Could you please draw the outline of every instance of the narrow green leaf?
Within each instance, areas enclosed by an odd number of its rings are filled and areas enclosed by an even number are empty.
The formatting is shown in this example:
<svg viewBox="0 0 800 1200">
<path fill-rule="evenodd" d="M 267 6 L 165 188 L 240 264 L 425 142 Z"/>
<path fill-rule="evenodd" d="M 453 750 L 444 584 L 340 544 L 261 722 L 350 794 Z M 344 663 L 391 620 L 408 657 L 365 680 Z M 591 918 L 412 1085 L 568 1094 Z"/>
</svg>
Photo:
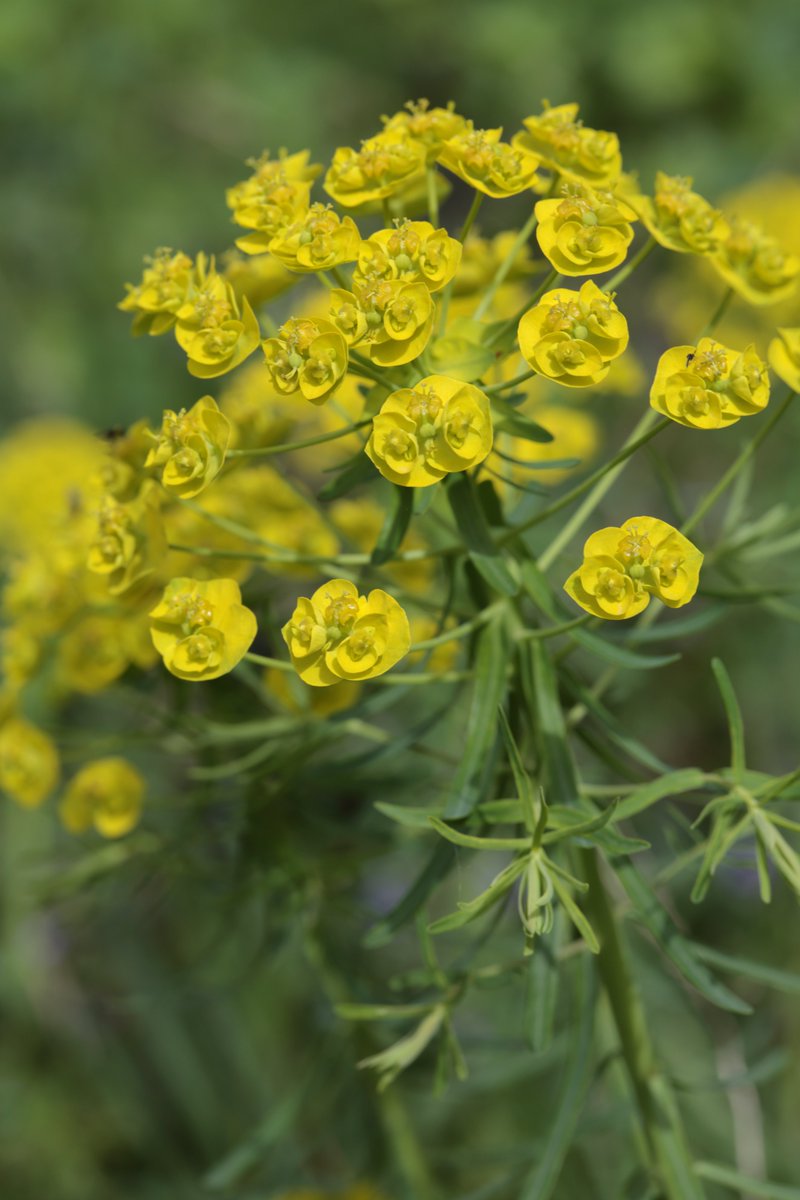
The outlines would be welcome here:
<svg viewBox="0 0 800 1200">
<path fill-rule="evenodd" d="M 541 1053 L 550 1045 L 553 1035 L 556 1008 L 562 971 L 557 955 L 563 940 L 565 921 L 560 908 L 554 915 L 554 926 L 550 937 L 541 937 L 535 942 L 534 951 L 529 957 L 525 1008 L 525 1025 L 529 1044 L 535 1053 Z"/>
<path fill-rule="evenodd" d="M 363 451 L 359 451 L 354 457 L 344 464 L 336 475 L 322 487 L 318 494 L 318 499 L 324 502 L 331 501 L 349 492 L 360 485 L 375 481 L 378 477 L 377 471 L 371 461 Z"/>
<path fill-rule="evenodd" d="M 409 527 L 413 513 L 414 499 L 414 489 L 404 486 L 392 485 L 392 501 L 388 509 L 385 521 L 371 556 L 371 563 L 375 566 L 381 565 L 393 558 L 399 549 Z"/>
<path fill-rule="evenodd" d="M 558 898 L 581 936 L 592 953 L 598 954 L 600 950 L 598 939 L 588 919 L 575 901 L 566 885 L 556 872 L 551 872 L 551 879 Z M 547 867 L 553 867 L 550 862 Z"/>
<path fill-rule="evenodd" d="M 609 639 L 601 637 L 582 628 L 577 628 L 568 635 L 577 643 L 594 654 L 599 658 L 621 669 L 644 670 L 657 669 L 679 661 L 681 654 L 657 655 L 645 655 L 615 643 Z"/>
<path fill-rule="evenodd" d="M 443 811 L 442 807 L 426 808 L 414 806 L 403 806 L 385 802 L 375 802 L 374 807 L 386 817 L 405 827 L 426 830 L 430 828 L 429 822 L 431 817 L 440 817 Z"/>
<path fill-rule="evenodd" d="M 613 819 L 619 802 L 614 800 L 606 809 L 595 816 L 579 821 L 571 826 L 567 825 L 545 834 L 542 839 L 543 844 L 551 844 L 566 838 L 578 838 L 595 832 L 601 829 Z"/>
<path fill-rule="evenodd" d="M 691 1153 L 683 1131 L 683 1122 L 671 1089 L 662 1077 L 655 1076 L 649 1080 L 649 1088 L 658 1112 L 658 1119 L 653 1122 L 652 1130 L 656 1143 L 658 1157 L 664 1178 L 664 1195 L 673 1200 L 704 1200 L 705 1190 L 694 1174 Z"/>
<path fill-rule="evenodd" d="M 348 1003 L 341 1003 L 334 1006 L 335 1013 L 345 1020 L 362 1021 L 386 1020 L 409 1019 L 431 1011 L 431 1004 L 405 1004 L 391 1005 Z"/>
<path fill-rule="evenodd" d="M 711 664 L 722 699 L 727 718 L 731 743 L 731 766 L 734 772 L 739 773 L 743 771 L 746 765 L 745 758 L 744 729 L 741 711 L 728 673 L 720 658 L 714 658 Z"/>
<path fill-rule="evenodd" d="M 644 785 L 621 800 L 616 813 L 616 820 L 624 820 L 649 808 L 661 800 L 671 797 L 681 795 L 701 789 L 707 783 L 707 777 L 704 772 L 696 768 L 687 768 L 669 772 L 659 779 Z"/>
<path fill-rule="evenodd" d="M 552 662 L 543 642 L 534 640 L 526 643 L 522 649 L 523 665 L 530 669 L 523 672 L 523 687 L 528 679 L 527 698 L 535 713 L 542 760 L 545 768 L 545 793 L 554 803 L 574 804 L 580 801 L 576 770 L 568 742 L 566 727 L 559 697 L 556 676 Z"/>
<path fill-rule="evenodd" d="M 695 1173 L 700 1177 L 727 1187 L 749 1197 L 756 1197 L 760 1200 L 800 1200 L 800 1187 L 788 1186 L 751 1178 L 728 1166 L 704 1161 L 694 1163 Z"/>
<path fill-rule="evenodd" d="M 489 887 L 472 900 L 459 903 L 457 911 L 435 921 L 428 927 L 431 934 L 444 933 L 463 926 L 478 918 L 505 895 L 526 868 L 529 857 L 524 855 L 510 862 L 494 879 Z"/>
<path fill-rule="evenodd" d="M 501 419 L 495 423 L 495 429 L 499 432 L 507 433 L 525 440 L 537 443 L 548 443 L 553 441 L 553 435 L 540 425 L 529 417 L 518 412 L 505 401 L 496 395 L 492 397 L 492 404 Z"/>
<path fill-rule="evenodd" d="M 490 555 L 470 550 L 469 555 L 470 559 L 485 581 L 495 590 L 506 596 L 515 596 L 519 590 L 519 586 L 511 572 L 505 560 L 498 552 Z"/>
<path fill-rule="evenodd" d="M 537 831 L 540 823 L 547 814 L 543 811 L 544 804 L 537 794 L 535 786 L 525 768 L 504 709 L 501 705 L 498 710 L 500 719 L 500 723 L 516 788 L 520 801 L 526 827 L 532 834 Z"/>
<path fill-rule="evenodd" d="M 483 503 L 486 495 L 477 489 L 466 472 L 450 476 L 447 487 L 448 499 L 459 531 L 475 567 L 490 586 L 506 595 L 515 595 L 519 589 L 519 585 L 510 570 L 506 560 L 496 545 Z"/>
<path fill-rule="evenodd" d="M 493 621 L 486 624 L 477 634 L 473 681 L 468 715 L 463 740 L 463 752 L 444 811 L 445 819 L 457 819 L 465 817 L 486 797 L 484 785 L 493 770 L 492 754 L 497 728 L 497 709 L 503 701 L 507 686 L 506 673 L 509 651 L 508 641 L 502 621 Z"/>
<path fill-rule="evenodd" d="M 692 947 L 696 957 L 722 970 L 734 973 L 752 981 L 788 994 L 800 996 L 800 973 L 791 972 L 747 959 L 721 952 L 693 942 Z"/>
<path fill-rule="evenodd" d="M 427 819 L 430 825 L 444 838 L 457 846 L 480 850 L 522 850 L 530 848 L 531 843 L 530 838 L 509 838 L 481 837 L 462 833 L 438 818 L 432 816 Z"/>
</svg>

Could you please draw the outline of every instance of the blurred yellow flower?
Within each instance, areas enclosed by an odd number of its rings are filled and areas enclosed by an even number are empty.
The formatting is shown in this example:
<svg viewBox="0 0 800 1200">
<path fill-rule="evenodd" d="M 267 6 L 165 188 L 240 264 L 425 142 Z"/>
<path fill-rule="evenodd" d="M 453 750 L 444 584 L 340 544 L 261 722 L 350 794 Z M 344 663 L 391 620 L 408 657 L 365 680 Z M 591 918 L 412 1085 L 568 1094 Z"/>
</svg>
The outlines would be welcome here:
<svg viewBox="0 0 800 1200">
<path fill-rule="evenodd" d="M 66 828 L 73 833 L 81 833 L 93 826 L 104 838 L 123 837 L 139 823 L 145 786 L 144 778 L 131 764 L 121 757 L 107 757 L 90 762 L 83 766 L 69 782 L 59 806 L 59 813 Z"/>
<path fill-rule="evenodd" d="M 512 141 L 514 145 L 538 156 L 542 164 L 570 181 L 601 187 L 611 186 L 620 174 L 622 164 L 618 136 L 614 133 L 591 129 L 578 119 L 579 106 L 575 102 L 552 107 L 545 100 L 541 114 L 524 119 L 525 132 L 517 133 Z"/>
<path fill-rule="evenodd" d="M 189 410 L 165 410 L 161 428 L 145 462 L 145 468 L 158 467 L 162 484 L 166 491 L 182 499 L 187 499 L 198 495 L 216 478 L 224 463 L 230 435 L 230 424 L 211 396 L 204 396 Z"/>
<path fill-rule="evenodd" d="M 469 122 L 468 127 L 454 134 L 440 147 L 437 162 L 481 193 L 494 198 L 503 198 L 517 194 L 534 186 L 539 159 L 526 148 L 501 141 L 502 129 L 478 130 Z"/>
<path fill-rule="evenodd" d="M 21 806 L 31 808 L 39 806 L 56 785 L 59 773 L 59 756 L 54 743 L 48 735 L 23 718 L 13 716 L 0 723 L 0 788 Z"/>
<path fill-rule="evenodd" d="M 768 362 L 775 374 L 795 392 L 800 392 L 800 328 L 778 328 L 776 337 L 771 341 L 768 350 Z"/>
</svg>

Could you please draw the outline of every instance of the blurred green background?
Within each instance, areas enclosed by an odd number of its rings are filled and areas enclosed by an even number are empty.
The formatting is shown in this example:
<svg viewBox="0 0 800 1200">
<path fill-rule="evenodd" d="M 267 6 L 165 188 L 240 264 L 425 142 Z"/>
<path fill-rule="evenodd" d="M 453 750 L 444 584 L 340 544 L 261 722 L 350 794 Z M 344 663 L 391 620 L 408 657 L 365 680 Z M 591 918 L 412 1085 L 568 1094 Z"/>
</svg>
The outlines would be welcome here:
<svg viewBox="0 0 800 1200">
<path fill-rule="evenodd" d="M 78 414 L 99 429 L 193 401 L 198 393 L 170 339 L 134 341 L 115 303 L 155 246 L 221 251 L 233 241 L 223 190 L 245 174 L 243 160 L 267 147 L 309 148 L 323 162 L 336 145 L 356 143 L 409 98 L 451 99 L 479 125 L 514 128 L 542 101 L 579 100 L 587 124 L 620 132 L 626 166 L 694 175 L 698 189 L 713 198 L 771 172 L 800 173 L 797 70 L 800 12 L 794 0 L 675 0 L 662 4 L 458 0 L 306 0 L 301 4 L 140 0 L 126 5 L 95 0 L 11 0 L 0 8 L 0 75 L 4 176 L 0 200 L 0 335 L 4 368 L 1 426 L 38 413 Z M 522 1059 L 514 1039 L 490 1039 L 487 1028 L 518 1021 L 518 995 L 488 994 L 489 1023 L 473 1010 L 465 1038 L 473 1076 L 439 1103 L 430 1097 L 427 1067 L 398 1088 L 406 1107 L 376 1107 L 373 1082 L 351 1069 L 365 1047 L 331 1015 L 330 998 L 357 975 L 364 998 L 382 996 L 386 977 L 418 962 L 414 941 L 366 957 L 358 938 L 416 870 L 414 845 L 370 872 L 362 893 L 357 859 L 386 848 L 384 827 L 369 814 L 353 840 L 340 830 L 365 800 L 334 784 L 330 814 L 306 817 L 307 858 L 276 869 L 266 848 L 295 832 L 296 812 L 285 795 L 266 828 L 221 829 L 209 806 L 200 832 L 187 821 L 188 851 L 155 875 L 141 862 L 84 892 L 77 881 L 57 895 L 38 885 L 48 865 L 40 829 L 52 814 L 21 814 L 32 828 L 2 849 L 3 981 L 0 985 L 0 1194 L 10 1200 L 192 1200 L 201 1195 L 264 1200 L 299 1182 L 341 1184 L 381 1175 L 382 1139 L 401 1137 L 408 1109 L 438 1147 L 434 1166 L 447 1180 L 470 1143 L 476 1185 L 514 1166 L 511 1144 L 535 1147 L 547 1120 L 548 1065 Z M 745 612 L 712 645 L 738 665 L 760 767 L 777 771 L 795 766 L 797 633 L 775 624 L 759 629 Z M 638 733 L 677 763 L 719 756 L 725 728 L 707 668 L 711 642 L 691 650 L 678 689 L 654 702 Z M 746 884 L 718 889 L 701 912 L 685 913 L 698 937 L 775 963 L 797 961 L 796 912 L 786 897 L 760 911 Z M 683 994 L 638 946 L 662 1046 L 689 1079 L 736 1073 L 740 1048 L 723 1020 L 700 1032 Z M 777 1177 L 800 1182 L 796 1156 L 797 1079 L 774 1056 L 761 1118 Z M 759 1011 L 748 1028 L 746 1054 L 762 1061 L 779 1048 L 800 1051 L 797 998 L 752 995 Z M 320 918 L 335 971 L 306 929 L 308 906 L 293 907 L 293 882 L 317 874 L 327 906 Z M 758 507 L 797 491 L 796 455 L 788 438 L 775 451 Z M 727 1101 L 717 1090 L 692 1097 L 693 1113 L 711 1140 L 731 1131 Z M 601 1157 L 608 1112 L 589 1112 L 583 1132 Z M 648 459 L 629 473 L 628 497 L 653 489 L 653 464 Z M 585 1164 L 575 1156 L 558 1196 L 585 1194 Z M 721 1067 L 711 1043 L 739 1047 Z M 687 471 L 702 482 L 701 450 Z"/>
</svg>

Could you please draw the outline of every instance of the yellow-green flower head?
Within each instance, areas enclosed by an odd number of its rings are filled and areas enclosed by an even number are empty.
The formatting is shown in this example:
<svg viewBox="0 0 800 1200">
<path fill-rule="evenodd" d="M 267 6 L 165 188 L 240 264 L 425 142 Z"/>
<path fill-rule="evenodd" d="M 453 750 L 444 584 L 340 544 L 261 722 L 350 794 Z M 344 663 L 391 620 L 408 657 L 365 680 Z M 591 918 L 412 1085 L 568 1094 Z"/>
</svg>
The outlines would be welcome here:
<svg viewBox="0 0 800 1200">
<path fill-rule="evenodd" d="M 364 286 L 369 280 L 383 279 L 391 282 L 422 283 L 432 292 L 437 292 L 453 278 L 461 261 L 462 247 L 458 240 L 449 236 L 444 228 L 436 230 L 428 221 L 397 220 L 393 229 L 380 230 L 361 243 L 356 270 L 353 277 L 354 287 Z"/>
<path fill-rule="evenodd" d="M 690 428 L 711 429 L 726 427 L 742 417 L 755 414 L 765 408 L 769 400 L 770 388 L 767 368 L 751 344 L 742 352 L 728 348 L 711 338 L 702 338 L 696 346 L 678 346 L 667 351 L 660 357 L 650 394 L 650 405 L 663 415 Z"/>
<path fill-rule="evenodd" d="M 211 680 L 229 672 L 237 665 L 252 644 L 257 632 L 256 618 L 251 610 L 242 605 L 239 585 L 232 579 L 199 580 L 183 577 L 174 579 L 166 586 L 161 600 L 150 613 L 152 641 L 168 670 L 178 678 L 191 681 Z"/>
<path fill-rule="evenodd" d="M 578 291 L 556 289 L 545 294 L 536 306 L 525 314 L 520 321 L 518 331 L 520 350 L 525 360 L 540 374 L 569 387 L 587 387 L 598 383 L 607 375 L 610 363 L 623 353 L 628 343 L 628 329 L 626 319 L 616 306 L 612 294 L 602 291 L 589 279 Z"/>
<path fill-rule="evenodd" d="M 666 522 L 650 517 L 629 518 L 621 527 L 608 527 L 593 533 L 585 543 L 583 564 L 565 581 L 565 590 L 581 607 L 594 616 L 610 620 L 623 620 L 637 615 L 646 608 L 652 594 L 671 608 L 680 608 L 692 599 L 697 589 L 703 555 L 688 539 Z"/>
<path fill-rule="evenodd" d="M 656 173 L 653 198 L 639 194 L 626 192 L 626 197 L 651 235 L 666 248 L 680 253 L 713 254 L 730 232 L 728 224 L 721 212 L 713 207 L 701 196 L 692 190 L 692 179 L 669 175 L 660 171 Z"/>
<path fill-rule="evenodd" d="M 216 478 L 224 463 L 230 437 L 230 424 L 211 396 L 201 398 L 190 410 L 165 410 L 161 429 L 157 435 L 145 461 L 146 468 L 157 467 L 161 469 L 161 482 L 165 490 L 183 500 L 199 494 Z"/>
<path fill-rule="evenodd" d="M 425 348 L 433 330 L 435 309 L 429 288 L 424 283 L 406 283 L 385 279 L 379 273 L 360 277 L 352 292 L 332 288 L 330 316 L 335 326 L 350 345 L 364 346 L 373 362 L 381 366 L 398 366 L 415 360 Z"/>
<path fill-rule="evenodd" d="M 104 838 L 118 838 L 130 832 L 139 822 L 146 781 L 131 764 L 121 757 L 107 757 L 90 762 L 81 768 L 69 783 L 59 806 L 59 812 L 64 825 L 71 833 L 81 833 L 93 826 Z"/>
<path fill-rule="evenodd" d="M 536 235 L 541 250 L 559 273 L 569 276 L 581 276 L 604 272 L 619 266 L 624 260 L 633 237 L 631 222 L 636 220 L 636 213 L 627 203 L 608 192 L 599 192 L 585 186 L 570 184 L 563 197 L 541 200 L 535 206 L 537 221 Z"/>
<path fill-rule="evenodd" d="M 717 273 L 747 301 L 755 305 L 767 305 L 785 299 L 794 292 L 800 267 L 800 260 L 793 254 L 785 252 L 776 240 L 766 234 L 760 226 L 734 216 L 730 221 L 730 232 L 711 259 Z"/>
<path fill-rule="evenodd" d="M 250 160 L 248 164 L 254 168 L 249 178 L 227 190 L 226 199 L 235 223 L 251 232 L 235 240 L 237 247 L 246 253 L 261 254 L 268 250 L 274 237 L 300 217 L 308 206 L 312 181 L 322 168 L 308 162 L 310 152 L 304 151 L 291 155 L 282 155 L 276 160 L 271 159 L 268 150 L 258 159 Z"/>
<path fill-rule="evenodd" d="M 166 540 L 160 510 L 160 500 L 157 485 L 147 481 L 135 499 L 125 504 L 119 502 L 110 494 L 106 494 L 99 504 L 97 536 L 90 547 L 87 560 L 89 570 L 106 577 L 110 594 L 120 595 L 156 568 L 166 552 Z"/>
<path fill-rule="evenodd" d="M 501 141 L 502 129 L 476 130 L 469 121 L 467 127 L 446 141 L 440 149 L 437 160 L 442 166 L 479 191 L 493 198 L 504 198 L 531 188 L 535 183 L 539 159 L 523 147 L 516 147 Z"/>
<path fill-rule="evenodd" d="M 282 635 L 289 649 L 292 664 L 302 680 L 313 686 L 328 686 L 343 680 L 357 681 L 377 677 L 391 668 L 408 652 L 410 645 L 410 629 L 406 613 L 396 600 L 381 589 L 374 589 L 366 597 L 360 595 L 355 584 L 343 579 L 334 579 L 316 590 L 310 599 L 300 597 L 292 617 L 282 629 Z"/>
<path fill-rule="evenodd" d="M 186 254 L 166 248 L 159 248 L 152 257 L 145 258 L 145 266 L 141 281 L 138 285 L 126 284 L 127 296 L 117 305 L 120 310 L 134 313 L 132 332 L 137 335 L 147 333 L 155 336 L 167 332 L 175 323 L 176 315 L 183 303 L 192 282 L 193 262 Z"/>
<path fill-rule="evenodd" d="M 342 381 L 347 371 L 348 360 L 347 343 L 343 333 L 330 321 L 320 318 L 291 318 L 279 329 L 278 336 L 264 340 L 262 346 L 273 385 L 278 392 L 285 395 L 300 391 L 304 398 L 315 404 L 322 404 Z"/>
<path fill-rule="evenodd" d="M 9 717 L 0 726 L 0 790 L 6 793 L 21 806 L 31 808 L 39 806 L 55 786 L 59 775 L 59 756 L 52 739 L 37 727 L 20 717 Z"/>
<path fill-rule="evenodd" d="M 423 175 L 426 163 L 426 150 L 424 145 L 408 137 L 403 129 L 385 131 L 362 142 L 360 149 L 341 147 L 337 149 L 323 183 L 324 188 L 334 201 L 347 208 L 355 208 L 381 201 L 403 191 Z"/>
<path fill-rule="evenodd" d="M 545 100 L 541 114 L 527 118 L 522 122 L 526 130 L 515 135 L 512 144 L 538 156 L 542 164 L 569 180 L 598 187 L 610 187 L 620 174 L 622 164 L 618 136 L 611 132 L 595 130 L 585 126 L 578 119 L 579 106 L 575 102 L 552 107 Z"/>
<path fill-rule="evenodd" d="M 492 449 L 493 433 L 488 397 L 474 385 L 441 375 L 431 375 L 412 387 L 399 390 L 388 397 L 374 420 L 372 432 L 365 448 L 367 454 L 384 477 L 397 484 L 413 487 L 425 487 L 437 482 L 449 473 L 463 471 L 483 461 Z"/>
<path fill-rule="evenodd" d="M 38 637 L 30 630 L 18 625 L 10 625 L 0 632 L 0 679 L 2 679 L 2 691 L 0 691 L 0 719 L 2 719 L 4 705 L 21 691 L 34 675 L 43 658 L 43 647 Z"/>
<path fill-rule="evenodd" d="M 198 255 L 195 268 L 195 278 L 176 315 L 175 333 L 176 341 L 186 353 L 190 373 L 199 378 L 213 378 L 232 370 L 251 354 L 259 344 L 260 334 L 258 323 L 246 295 L 238 300 L 230 282 L 217 273 L 212 262 L 208 263 L 204 255 Z"/>
<path fill-rule="evenodd" d="M 350 216 L 340 218 L 329 205 L 314 203 L 297 220 L 277 234 L 270 243 L 271 254 L 290 270 L 303 273 L 326 270 L 343 263 L 355 261 L 358 255 L 361 238 L 357 227 Z"/>
<path fill-rule="evenodd" d="M 127 618 L 91 612 L 68 628 L 58 642 L 56 676 L 61 689 L 88 695 L 95 694 L 107 688 L 121 676 L 130 664 L 129 643 L 127 636 Z"/>
<path fill-rule="evenodd" d="M 768 362 L 775 374 L 795 392 L 800 392 L 800 327 L 794 328 L 778 328 L 776 337 L 770 342 L 768 349 Z"/>
<path fill-rule="evenodd" d="M 454 102 L 450 101 L 446 107 L 431 107 L 427 99 L 407 102 L 403 109 L 392 116 L 382 118 L 386 132 L 403 134 L 406 138 L 424 146 L 429 162 L 435 158 L 443 142 L 461 132 L 467 125 L 467 120 L 456 112 Z"/>
</svg>

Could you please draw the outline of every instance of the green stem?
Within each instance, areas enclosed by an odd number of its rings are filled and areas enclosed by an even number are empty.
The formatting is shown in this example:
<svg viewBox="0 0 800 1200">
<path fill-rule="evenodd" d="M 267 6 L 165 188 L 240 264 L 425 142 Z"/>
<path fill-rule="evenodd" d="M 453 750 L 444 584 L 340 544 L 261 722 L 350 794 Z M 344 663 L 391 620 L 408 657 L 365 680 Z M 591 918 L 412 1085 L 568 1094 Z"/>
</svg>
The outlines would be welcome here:
<svg viewBox="0 0 800 1200">
<path fill-rule="evenodd" d="M 457 237 L 463 245 L 474 223 L 485 197 L 484 193 L 476 190 L 468 213 L 463 225 Z"/>
<path fill-rule="evenodd" d="M 780 405 L 752 438 L 748 440 L 741 452 L 717 483 L 698 505 L 679 531 L 688 535 L 696 526 L 737 477 L 740 471 L 755 453 L 761 444 L 786 412 L 795 396 L 791 390 Z"/>
<path fill-rule="evenodd" d="M 434 228 L 438 227 L 439 221 L 439 212 L 438 193 L 436 184 L 437 174 L 435 164 L 431 164 L 427 167 L 426 176 L 427 200 L 429 219 Z"/>
<path fill-rule="evenodd" d="M 372 418 L 366 418 L 335 431 L 299 441 L 276 444 L 269 446 L 244 449 L 235 449 L 228 452 L 227 458 L 249 458 L 270 456 L 300 450 L 344 437 L 372 423 Z"/>
<path fill-rule="evenodd" d="M 537 221 L 535 206 L 530 217 L 520 231 L 509 250 L 508 254 L 498 269 L 493 279 L 488 286 L 474 314 L 474 319 L 479 320 L 483 317 L 490 307 L 496 292 L 505 280 L 515 261 L 519 252 L 527 242 L 536 227 Z"/>
<path fill-rule="evenodd" d="M 480 626 L 493 618 L 495 614 L 505 607 L 505 601 L 499 601 L 485 609 L 474 618 L 438 635 L 412 645 L 411 652 L 431 650 L 441 645 L 465 638 Z"/>
<path fill-rule="evenodd" d="M 644 261 L 657 245 L 656 240 L 651 236 L 642 246 L 638 252 L 615 273 L 608 281 L 603 284 L 603 291 L 612 292 Z"/>
<path fill-rule="evenodd" d="M 723 295 L 717 308 L 697 339 L 698 343 L 704 337 L 709 336 L 715 329 L 725 314 L 734 296 L 734 291 L 732 287 L 728 287 Z"/>
<path fill-rule="evenodd" d="M 521 373 L 511 380 L 484 387 L 483 390 L 487 395 L 493 395 L 511 389 L 537 375 L 537 371 L 533 368 Z"/>
<path fill-rule="evenodd" d="M 294 669 L 291 663 L 286 661 L 264 656 L 252 652 L 248 652 L 244 654 L 244 659 L 257 665 L 276 669 L 287 672 L 292 672 Z"/>
<path fill-rule="evenodd" d="M 487 345 L 491 346 L 502 340 L 506 333 L 511 330 L 515 330 L 523 316 L 533 307 L 537 304 L 542 297 L 560 278 L 559 273 L 554 267 L 546 276 L 538 287 L 522 307 L 510 318 L 499 324 L 491 338 L 487 340 Z"/>
<path fill-rule="evenodd" d="M 516 635 L 516 641 L 540 640 L 555 637 L 587 624 L 593 619 L 591 614 L 585 614 L 566 622 L 552 626 L 527 630 Z"/>
<path fill-rule="evenodd" d="M 387 388 L 391 392 L 397 390 L 398 384 L 373 365 L 371 361 L 360 354 L 351 350 L 349 354 L 350 370 L 355 373 L 364 375 Z"/>
</svg>

